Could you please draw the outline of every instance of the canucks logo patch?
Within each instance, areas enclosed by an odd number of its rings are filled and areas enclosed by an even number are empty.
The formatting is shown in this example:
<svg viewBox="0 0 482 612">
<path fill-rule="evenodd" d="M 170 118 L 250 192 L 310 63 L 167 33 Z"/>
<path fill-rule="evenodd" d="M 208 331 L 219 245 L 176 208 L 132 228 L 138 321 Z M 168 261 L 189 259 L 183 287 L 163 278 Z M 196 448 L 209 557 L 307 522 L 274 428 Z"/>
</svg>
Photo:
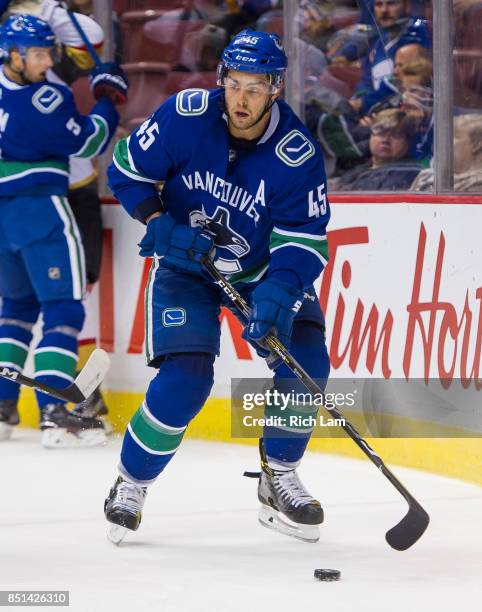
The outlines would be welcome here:
<svg viewBox="0 0 482 612">
<path fill-rule="evenodd" d="M 44 85 L 36 92 L 32 98 L 32 105 L 43 114 L 50 114 L 61 104 L 64 98 L 60 91 L 48 85 Z"/>
<path fill-rule="evenodd" d="M 314 155 L 315 151 L 314 145 L 298 130 L 291 130 L 278 144 L 275 151 L 277 156 L 285 163 L 289 166 L 294 167 L 300 166 L 308 159 Z"/>
<path fill-rule="evenodd" d="M 176 100 L 176 110 L 180 115 L 189 116 L 197 116 L 202 114 L 208 109 L 208 97 L 209 93 L 208 90 L 202 89 L 187 89 L 178 93 Z"/>
<path fill-rule="evenodd" d="M 185 324 L 187 319 L 186 314 L 186 310 L 181 307 L 165 308 L 162 313 L 162 323 L 164 327 L 181 326 Z"/>
</svg>

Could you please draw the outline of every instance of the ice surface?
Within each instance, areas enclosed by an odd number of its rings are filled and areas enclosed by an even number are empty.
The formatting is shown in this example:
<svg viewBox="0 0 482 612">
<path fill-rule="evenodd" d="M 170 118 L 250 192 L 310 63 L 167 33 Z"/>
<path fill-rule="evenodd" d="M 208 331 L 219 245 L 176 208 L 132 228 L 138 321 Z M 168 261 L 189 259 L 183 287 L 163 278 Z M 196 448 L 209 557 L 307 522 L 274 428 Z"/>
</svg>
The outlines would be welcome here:
<svg viewBox="0 0 482 612">
<path fill-rule="evenodd" d="M 308 452 L 299 473 L 310 491 L 322 501 L 326 517 L 318 544 L 306 544 L 262 528 L 257 522 L 256 481 L 241 477 L 244 469 L 258 469 L 257 448 L 186 440 L 165 473 L 149 491 L 141 527 L 118 548 L 107 541 L 102 502 L 115 477 L 120 444 L 118 440 L 101 449 L 42 450 L 38 431 L 18 430 L 10 441 L 0 443 L 0 589 L 70 589 L 71 609 L 76 612 L 262 612 L 299 612 L 316 609 L 325 612 L 438 612 L 479 609 L 482 592 L 482 489 L 474 485 L 397 467 L 393 470 L 430 513 L 432 521 L 426 534 L 412 549 L 401 553 L 388 548 L 384 533 L 404 516 L 407 508 L 403 499 L 370 463 Z M 332 568 L 342 570 L 340 583 L 321 583 L 312 578 L 314 568 Z"/>
</svg>

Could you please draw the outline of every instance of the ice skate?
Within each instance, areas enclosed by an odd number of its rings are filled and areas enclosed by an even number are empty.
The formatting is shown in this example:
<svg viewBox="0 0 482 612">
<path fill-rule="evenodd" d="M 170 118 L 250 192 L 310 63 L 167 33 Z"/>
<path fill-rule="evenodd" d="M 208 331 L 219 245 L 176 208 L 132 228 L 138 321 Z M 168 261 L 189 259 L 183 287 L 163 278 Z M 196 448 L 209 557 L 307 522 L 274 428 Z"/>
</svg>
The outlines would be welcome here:
<svg viewBox="0 0 482 612">
<path fill-rule="evenodd" d="M 11 436 L 14 428 L 19 422 L 19 416 L 17 408 L 17 400 L 0 400 L 0 441 L 8 440 Z"/>
<path fill-rule="evenodd" d="M 142 516 L 142 510 L 147 492 L 147 488 L 132 483 L 125 480 L 119 476 L 110 491 L 108 496 L 105 501 L 104 506 L 105 517 L 110 524 L 108 532 L 108 539 L 117 545 L 122 541 L 128 530 L 132 531 L 136 531 L 140 524 Z"/>
<path fill-rule="evenodd" d="M 95 418 L 79 416 L 67 410 L 64 404 L 56 403 L 58 404 L 49 404 L 41 410 L 41 416 L 40 427 L 42 431 L 42 446 L 49 449 L 58 448 L 91 447 L 101 445 L 106 443 L 106 437 L 102 421 Z"/>
<path fill-rule="evenodd" d="M 258 492 L 258 498 L 261 503 L 258 519 L 263 526 L 304 541 L 313 543 L 319 540 L 319 529 L 318 525 L 322 523 L 324 518 L 323 510 L 319 502 L 308 493 L 299 478 L 295 469 L 287 470 L 276 470 L 269 466 L 262 447 L 261 473 L 259 477 Z"/>
<path fill-rule="evenodd" d="M 74 406 L 72 413 L 80 417 L 85 418 L 85 417 L 99 420 L 103 423 L 105 434 L 108 435 L 113 432 L 113 427 L 109 420 L 107 419 L 108 409 L 99 387 L 92 393 L 92 395 L 82 402 Z"/>
</svg>

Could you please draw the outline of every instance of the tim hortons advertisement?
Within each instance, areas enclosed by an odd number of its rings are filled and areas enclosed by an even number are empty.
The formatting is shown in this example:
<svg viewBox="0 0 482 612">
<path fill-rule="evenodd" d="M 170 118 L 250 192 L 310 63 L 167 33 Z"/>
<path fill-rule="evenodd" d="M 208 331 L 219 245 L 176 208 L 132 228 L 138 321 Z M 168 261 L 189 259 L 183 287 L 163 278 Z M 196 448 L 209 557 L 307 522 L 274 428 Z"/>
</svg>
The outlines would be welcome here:
<svg viewBox="0 0 482 612">
<path fill-rule="evenodd" d="M 482 242 L 479 235 L 482 222 L 482 204 L 434 203 L 335 203 L 329 228 L 330 262 L 316 286 L 326 318 L 327 341 L 331 362 L 331 377 L 349 379 L 440 379 L 447 389 L 453 382 L 480 392 L 482 385 L 481 360 L 482 338 Z M 105 387 L 113 390 L 143 392 L 152 372 L 145 366 L 143 350 L 144 332 L 144 290 L 150 263 L 138 256 L 137 244 L 143 235 L 143 227 L 132 219 L 117 205 L 104 205 L 105 239 L 102 279 L 88 300 L 89 319 L 86 334 L 96 335 L 101 346 L 111 353 L 112 365 Z M 217 359 L 214 395 L 228 398 L 231 378 L 269 377 L 269 370 L 240 336 L 241 326 L 232 313 L 224 310 L 222 314 L 221 356 Z"/>
</svg>

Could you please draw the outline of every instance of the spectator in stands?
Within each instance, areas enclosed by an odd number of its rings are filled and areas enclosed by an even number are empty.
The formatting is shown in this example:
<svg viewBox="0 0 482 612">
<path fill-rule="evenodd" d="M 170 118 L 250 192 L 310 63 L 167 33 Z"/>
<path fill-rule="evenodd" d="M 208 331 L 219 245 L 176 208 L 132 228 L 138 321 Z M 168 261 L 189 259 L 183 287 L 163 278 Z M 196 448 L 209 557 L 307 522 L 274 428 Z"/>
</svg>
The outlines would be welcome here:
<svg viewBox="0 0 482 612">
<path fill-rule="evenodd" d="M 94 12 L 93 0 L 69 0 L 68 3 L 69 8 L 76 11 L 76 12 L 90 16 L 92 16 Z"/>
<path fill-rule="evenodd" d="M 226 30 L 212 24 L 207 24 L 202 29 L 186 34 L 182 45 L 181 54 L 179 65 L 175 67 L 175 71 L 203 72 L 216 71 L 221 54 L 227 42 L 227 35 Z"/>
<path fill-rule="evenodd" d="M 402 78 L 407 84 L 409 79 L 413 84 L 405 88 L 402 97 L 401 109 L 413 120 L 415 128 L 414 139 L 410 153 L 411 157 L 419 162 L 425 167 L 430 165 L 433 155 L 433 91 L 431 87 L 421 85 L 415 83 L 415 76 L 411 75 L 404 75 L 402 71 Z M 404 71 L 410 69 L 408 65 Z"/>
<path fill-rule="evenodd" d="M 458 115 L 454 119 L 454 191 L 459 192 L 475 192 L 482 193 L 482 115 L 478 113 Z M 410 188 L 415 191 L 432 191 L 434 187 L 434 175 L 433 168 L 421 171 Z"/>
<path fill-rule="evenodd" d="M 362 76 L 357 88 L 355 95 L 351 101 L 352 109 L 365 115 L 372 106 L 385 98 L 397 89 L 391 81 L 394 69 L 394 59 L 397 52 L 401 47 L 410 44 L 417 44 L 428 49 L 431 45 L 429 32 L 425 23 L 420 19 L 410 17 L 408 12 L 409 6 L 408 0 L 374 0 L 374 12 L 377 23 L 377 35 L 368 54 L 364 59 L 362 67 Z"/>
<path fill-rule="evenodd" d="M 279 5 L 279 0 L 226 0 L 227 12 L 218 18 L 213 20 L 212 23 L 226 30 L 229 38 L 245 27 L 254 27 L 257 19 L 265 12 L 275 9 Z"/>
<path fill-rule="evenodd" d="M 359 0 L 355 3 L 359 10 L 356 27 L 361 32 L 363 31 L 373 38 L 377 33 L 377 22 L 375 18 L 375 0 Z M 333 59 L 339 65 L 343 65 L 360 59 L 367 54 L 360 45 L 354 44 L 350 41 L 346 41 L 346 43 L 338 49 L 336 54 Z M 408 13 L 411 17 L 426 18 L 427 7 L 431 4 L 431 0 L 410 0 L 409 5 Z"/>
<path fill-rule="evenodd" d="M 410 64 L 412 65 L 411 71 L 418 76 L 417 77 L 423 73 L 423 79 L 430 82 L 428 83 L 423 83 L 417 82 L 412 84 L 430 84 L 432 77 L 432 64 L 429 52 L 426 47 L 419 44 L 408 44 L 399 48 L 396 53 L 394 60 L 393 81 L 397 87 L 400 83 L 403 70 Z M 418 70 L 413 66 L 416 62 L 420 62 Z M 422 63 L 424 62 L 424 69 L 422 69 Z"/>
<path fill-rule="evenodd" d="M 355 191 L 396 191 L 408 189 L 422 168 L 420 164 L 412 160 L 409 156 L 414 130 L 414 121 L 401 111 L 396 109 L 389 109 L 379 113 L 373 120 L 369 145 L 371 156 L 371 160 L 344 173 L 341 177 L 329 181 L 330 190 Z"/>
</svg>

